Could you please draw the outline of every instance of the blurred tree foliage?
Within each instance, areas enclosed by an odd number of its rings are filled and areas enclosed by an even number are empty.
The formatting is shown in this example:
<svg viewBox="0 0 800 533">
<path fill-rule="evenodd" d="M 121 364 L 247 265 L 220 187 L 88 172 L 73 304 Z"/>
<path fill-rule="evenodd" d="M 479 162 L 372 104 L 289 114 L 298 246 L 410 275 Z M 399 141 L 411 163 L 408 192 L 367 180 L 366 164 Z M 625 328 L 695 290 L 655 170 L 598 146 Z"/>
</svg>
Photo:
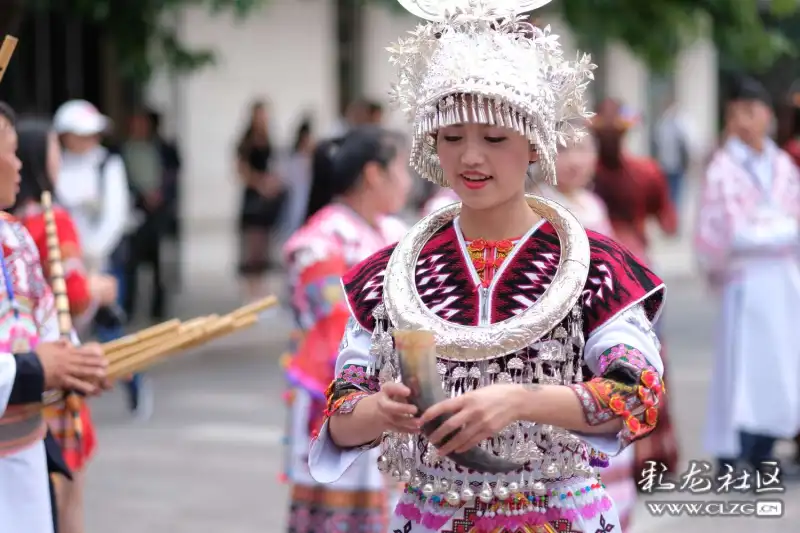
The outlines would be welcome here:
<svg viewBox="0 0 800 533">
<path fill-rule="evenodd" d="M 555 0 L 543 10 L 558 10 L 582 42 L 592 44 L 613 40 L 625 43 L 655 71 L 666 71 L 671 67 L 677 50 L 705 30 L 711 21 L 713 38 L 726 62 L 751 70 L 766 69 L 780 57 L 794 53 L 796 45 L 782 33 L 779 25 L 764 26 L 763 17 L 765 10 L 773 20 L 795 13 L 800 5 L 799 0 Z M 191 70 L 213 62 L 213 50 L 192 48 L 183 43 L 166 21 L 169 14 L 186 7 L 201 7 L 216 13 L 228 12 L 242 18 L 270 0 L 0 0 L 0 26 L 11 32 L 25 14 L 34 10 L 60 12 L 103 27 L 117 55 L 123 74 L 131 80 L 145 81 L 156 66 L 166 64 L 180 71 Z M 351 0 L 355 2 L 379 3 L 403 11 L 397 0 Z"/>
<path fill-rule="evenodd" d="M 212 63 L 214 59 L 214 51 L 210 49 L 189 47 L 182 42 L 167 22 L 170 14 L 187 7 L 198 7 L 207 9 L 214 13 L 230 13 L 243 19 L 254 9 L 270 0 L 0 0 L 0 20 L 5 20 L 6 33 L 12 33 L 25 14 L 36 11 L 61 13 L 101 27 L 112 45 L 120 65 L 122 75 L 131 80 L 141 82 L 147 80 L 155 67 L 165 64 L 179 71 L 188 71 Z"/>
<path fill-rule="evenodd" d="M 615 41 L 623 42 L 654 71 L 665 72 L 672 67 L 677 50 L 708 30 L 710 21 L 712 38 L 727 61 L 747 70 L 761 70 L 769 68 L 779 57 L 794 53 L 796 45 L 775 26 L 767 27 L 762 20 L 765 13 L 772 18 L 781 18 L 793 14 L 800 6 L 799 0 L 556 0 L 542 9 L 542 13 L 557 11 L 571 27 L 583 45 Z M 369 0 L 403 11 L 396 0 Z"/>
</svg>

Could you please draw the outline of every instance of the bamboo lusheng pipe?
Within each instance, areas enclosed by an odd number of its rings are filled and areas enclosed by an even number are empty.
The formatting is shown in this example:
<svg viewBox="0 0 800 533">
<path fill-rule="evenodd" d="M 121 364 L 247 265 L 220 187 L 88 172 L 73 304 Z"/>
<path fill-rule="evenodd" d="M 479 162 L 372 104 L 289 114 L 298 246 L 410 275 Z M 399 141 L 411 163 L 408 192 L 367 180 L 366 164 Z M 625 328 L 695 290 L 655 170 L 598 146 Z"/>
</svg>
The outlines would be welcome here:
<svg viewBox="0 0 800 533">
<path fill-rule="evenodd" d="M 55 301 L 60 338 L 71 341 L 73 327 L 69 302 L 64 274 L 61 251 L 53 209 L 52 194 L 48 191 L 44 191 L 41 196 L 41 203 L 45 225 L 50 273 L 50 282 Z M 80 396 L 73 391 L 65 391 L 66 410 L 73 416 L 76 434 L 80 435 L 82 431 L 80 416 L 81 402 Z M 0 62 L 3 62 L 2 48 L 0 48 Z M 3 49 L 7 45 L 4 40 Z"/>
<path fill-rule="evenodd" d="M 254 314 L 234 321 L 229 317 L 223 317 L 213 324 L 208 324 L 184 333 L 181 337 L 176 339 L 172 342 L 138 354 L 134 357 L 113 366 L 110 372 L 114 375 L 124 375 L 132 370 L 137 371 L 156 363 L 160 360 L 179 351 L 185 351 L 212 341 L 226 335 L 254 325 L 258 319 Z"/>
<path fill-rule="evenodd" d="M 142 351 L 147 350 L 164 343 L 175 336 L 193 327 L 215 319 L 216 315 L 208 317 L 200 317 L 185 323 L 176 320 L 174 327 L 164 328 L 159 332 L 151 332 L 140 339 L 137 334 L 131 336 L 133 341 L 128 344 L 110 352 L 104 350 L 109 363 L 113 364 L 123 360 Z"/>
<path fill-rule="evenodd" d="M 177 351 L 181 351 L 204 344 L 218 338 L 252 326 L 258 321 L 258 317 L 254 315 L 248 315 L 235 320 L 230 316 L 222 317 L 211 323 L 198 325 L 188 329 L 167 342 L 148 350 L 143 351 L 116 364 L 111 365 L 107 373 L 111 379 L 116 379 L 142 370 L 154 364 Z"/>
<path fill-rule="evenodd" d="M 272 295 L 239 308 L 228 314 L 236 319 L 252 314 L 256 315 L 277 304 L 279 299 L 273 295 Z"/>
<path fill-rule="evenodd" d="M 61 251 L 53 209 L 51 192 L 44 191 L 41 198 L 47 243 L 51 286 L 55 300 L 58 319 L 59 333 L 62 339 L 71 340 L 72 328 L 72 322 L 61 255 Z"/>
<path fill-rule="evenodd" d="M 214 314 L 208 317 L 199 317 L 181 324 L 176 333 L 169 336 L 163 334 L 152 338 L 160 341 L 149 347 L 136 351 L 123 358 L 119 358 L 112 362 L 107 372 L 108 378 L 113 380 L 121 378 L 148 368 L 162 359 L 179 351 L 190 349 L 255 325 L 258 321 L 258 314 L 252 313 L 234 318 L 232 314 L 220 317 Z M 44 402 L 47 406 L 60 401 L 61 396 L 52 396 Z"/>
<path fill-rule="evenodd" d="M 201 327 L 196 327 L 163 343 L 149 351 L 143 351 L 134 356 L 115 365 L 110 366 L 107 372 L 109 379 L 114 380 L 136 373 L 153 364 L 171 353 L 179 350 L 187 343 L 200 338 L 205 334 Z"/>
<path fill-rule="evenodd" d="M 8 35 L 4 39 L 2 45 L 0 48 L 0 80 L 1 82 L 6 72 L 8 64 L 14 52 L 18 42 L 18 38 Z"/>
<path fill-rule="evenodd" d="M 180 327 L 191 325 L 195 321 L 203 320 L 208 317 L 199 317 L 183 323 L 175 319 L 147 328 L 138 332 L 103 344 L 104 353 L 108 356 L 121 349 L 126 348 L 153 337 L 174 333 Z M 236 309 L 227 315 L 237 319 L 252 314 L 257 314 L 277 304 L 279 300 L 274 296 L 270 296 Z M 219 315 L 209 315 L 216 318 Z"/>
<path fill-rule="evenodd" d="M 126 348 L 139 342 L 146 340 L 150 338 L 157 337 L 177 331 L 181 325 L 181 321 L 177 319 L 173 319 L 147 328 L 136 333 L 124 336 L 115 340 L 107 342 L 102 345 L 105 355 L 108 356 L 115 352 Z"/>
<path fill-rule="evenodd" d="M 158 341 L 167 340 L 169 336 L 206 319 L 216 319 L 220 317 L 216 314 L 205 317 L 199 317 L 183 323 L 177 320 L 168 321 L 102 345 L 104 352 L 111 363 L 128 357 L 143 350 L 149 349 Z M 251 315 L 255 316 L 278 303 L 278 299 L 274 296 L 270 296 L 236 309 L 227 315 L 234 321 Z"/>
</svg>

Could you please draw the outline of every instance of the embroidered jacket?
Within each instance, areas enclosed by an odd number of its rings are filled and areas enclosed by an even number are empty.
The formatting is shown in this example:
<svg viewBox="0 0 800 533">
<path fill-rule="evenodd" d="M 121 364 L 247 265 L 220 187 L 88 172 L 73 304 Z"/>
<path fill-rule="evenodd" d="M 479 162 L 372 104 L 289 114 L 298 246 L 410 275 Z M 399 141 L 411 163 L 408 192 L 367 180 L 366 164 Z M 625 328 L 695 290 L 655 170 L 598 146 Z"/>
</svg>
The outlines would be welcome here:
<svg viewBox="0 0 800 533">
<path fill-rule="evenodd" d="M 588 425 L 600 425 L 618 416 L 625 422 L 618 435 L 570 435 L 562 430 L 519 422 L 499 439 L 525 445 L 518 452 L 521 469 L 506 480 L 473 472 L 440 459 L 424 437 L 405 438 L 401 435 L 383 435 L 379 467 L 409 484 L 397 512 L 413 521 L 439 528 L 459 507 L 481 492 L 480 511 L 505 516 L 514 511 L 515 520 L 527 525 L 556 517 L 570 522 L 595 516 L 612 505 L 593 470 L 608 465 L 608 457 L 653 430 L 657 422 L 659 401 L 663 394 L 658 341 L 651 327 L 663 304 L 664 284 L 617 242 L 589 231 L 591 265 L 583 293 L 573 310 L 556 330 L 571 331 L 564 340 L 556 333 L 523 351 L 479 365 L 437 361 L 444 386 L 450 395 L 503 380 L 526 379 L 536 382 L 569 384 L 581 401 Z M 456 220 L 443 226 L 421 249 L 415 273 L 417 292 L 424 304 L 445 320 L 468 326 L 502 321 L 533 305 L 549 286 L 559 264 L 560 243 L 550 223 L 542 223 L 521 239 L 497 242 L 465 241 Z M 370 370 L 376 331 L 380 342 L 385 323 L 376 328 L 375 314 L 383 300 L 383 278 L 394 247 L 385 248 L 350 270 L 342 279 L 353 318 L 340 348 L 336 378 L 329 389 L 326 417 L 348 415 L 362 399 L 380 389 L 378 379 Z M 377 441 L 355 450 L 339 450 L 331 443 L 325 422 L 308 458 L 312 476 L 320 482 L 334 481 L 363 450 L 376 445 Z M 576 333 L 586 339 L 579 368 L 552 356 L 566 353 L 568 338 Z M 494 453 L 508 454 L 508 445 L 486 443 Z M 490 519 L 479 531 L 494 531 L 501 523 Z"/>
<path fill-rule="evenodd" d="M 17 219 L 7 213 L 0 213 L 0 238 L 4 260 L 10 280 L 5 280 L 0 286 L 3 296 L 0 306 L 0 319 L 4 324 L 0 350 L 9 356 L 15 352 L 14 339 L 26 338 L 27 351 L 33 351 L 40 340 L 54 341 L 58 339 L 58 327 L 53 296 L 42 273 L 38 252 L 29 234 Z M 0 457 L 11 455 L 24 449 L 41 440 L 45 436 L 46 427 L 43 420 L 39 397 L 35 403 L 0 404 L 2 416 L 0 420 Z M 10 283 L 20 310 L 16 319 L 6 286 L 6 281 Z"/>
<path fill-rule="evenodd" d="M 297 324 L 292 355 L 286 361 L 288 379 L 292 384 L 308 391 L 315 400 L 323 403 L 313 406 L 314 414 L 310 422 L 312 428 L 318 428 L 324 404 L 326 390 L 334 377 L 334 365 L 339 346 L 349 315 L 340 280 L 347 270 L 387 244 L 397 242 L 407 229 L 401 221 L 392 217 L 382 217 L 378 229 L 371 227 L 352 210 L 342 205 L 333 204 L 322 208 L 286 243 L 284 250 L 292 292 L 291 301 Z"/>
</svg>

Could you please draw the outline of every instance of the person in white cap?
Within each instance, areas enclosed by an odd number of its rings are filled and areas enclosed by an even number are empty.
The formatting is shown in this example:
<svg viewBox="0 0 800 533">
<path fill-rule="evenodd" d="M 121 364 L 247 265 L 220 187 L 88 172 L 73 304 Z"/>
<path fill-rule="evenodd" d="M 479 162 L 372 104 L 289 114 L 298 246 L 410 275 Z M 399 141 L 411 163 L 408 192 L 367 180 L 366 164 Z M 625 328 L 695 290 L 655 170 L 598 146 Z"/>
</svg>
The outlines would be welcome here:
<svg viewBox="0 0 800 533">
<path fill-rule="evenodd" d="M 85 252 L 85 259 L 89 267 L 95 270 L 113 270 L 113 255 L 124 238 L 130 214 L 130 196 L 123 160 L 101 145 L 102 136 L 110 128 L 110 119 L 99 112 L 95 106 L 85 100 L 71 100 L 59 107 L 54 118 L 54 129 L 59 135 L 63 150 L 63 159 L 56 192 L 61 202 L 70 209 L 77 225 Z"/>
</svg>

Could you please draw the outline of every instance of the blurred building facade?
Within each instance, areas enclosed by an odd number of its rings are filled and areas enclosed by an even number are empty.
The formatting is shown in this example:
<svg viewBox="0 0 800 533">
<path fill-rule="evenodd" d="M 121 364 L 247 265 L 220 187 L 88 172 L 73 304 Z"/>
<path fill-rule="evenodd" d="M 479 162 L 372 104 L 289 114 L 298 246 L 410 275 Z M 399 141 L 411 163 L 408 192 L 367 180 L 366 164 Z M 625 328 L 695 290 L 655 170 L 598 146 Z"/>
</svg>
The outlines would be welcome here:
<svg viewBox="0 0 800 533">
<path fill-rule="evenodd" d="M 275 1 L 240 24 L 228 17 L 212 16 L 200 10 L 185 10 L 174 21 L 182 38 L 189 44 L 214 47 L 218 55 L 218 65 L 179 80 L 160 75 L 148 87 L 149 100 L 165 111 L 165 125 L 180 142 L 185 162 L 183 212 L 187 223 L 196 227 L 231 222 L 236 212 L 239 191 L 233 171 L 233 146 L 248 113 L 249 101 L 262 96 L 271 102 L 272 127 L 277 145 L 288 146 L 301 114 L 311 112 L 315 120 L 315 134 L 325 136 L 338 120 L 341 88 L 339 84 L 341 26 L 334 0 Z M 667 80 L 679 105 L 690 118 L 697 152 L 702 153 L 715 143 L 717 123 L 717 57 L 713 46 L 702 40 L 680 54 L 671 80 Z M 353 91 L 383 101 L 394 75 L 385 48 L 417 23 L 416 19 L 371 5 L 364 10 L 358 49 L 361 55 L 360 75 L 350 77 L 362 86 Z M 643 114 L 646 120 L 654 120 L 660 106 L 657 90 L 646 67 L 621 46 L 610 46 L 595 59 L 599 66 L 597 95 L 618 97 Z M 644 124 L 631 133 L 629 144 L 632 151 L 645 154 L 649 148 L 649 130 Z M 565 26 L 557 20 L 547 20 L 561 36 L 567 54 L 574 54 L 573 40 Z M 391 126 L 406 127 L 402 116 L 390 111 L 386 120 Z"/>
</svg>

